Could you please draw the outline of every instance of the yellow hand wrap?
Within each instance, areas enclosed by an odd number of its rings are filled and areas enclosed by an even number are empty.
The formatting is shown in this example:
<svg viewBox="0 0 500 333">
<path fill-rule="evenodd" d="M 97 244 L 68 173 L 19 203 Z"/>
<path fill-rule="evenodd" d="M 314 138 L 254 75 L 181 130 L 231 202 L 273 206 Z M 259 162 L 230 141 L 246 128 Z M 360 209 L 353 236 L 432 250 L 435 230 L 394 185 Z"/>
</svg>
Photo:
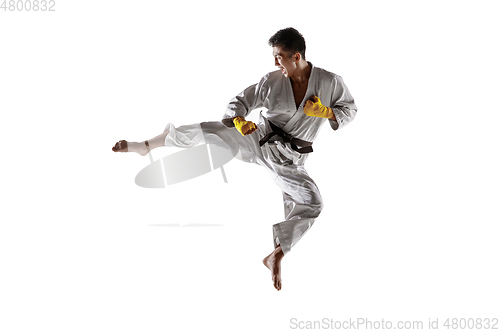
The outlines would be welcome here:
<svg viewBox="0 0 500 333">
<path fill-rule="evenodd" d="M 332 109 L 322 105 L 320 98 L 316 96 L 313 96 L 312 98 L 307 101 L 306 102 L 303 110 L 306 115 L 316 117 L 329 118 L 333 118 L 334 114 Z"/>
<path fill-rule="evenodd" d="M 244 136 L 253 133 L 257 128 L 257 127 L 253 122 L 244 120 L 244 117 L 237 117 L 233 119 L 233 122 L 237 130 Z"/>
</svg>

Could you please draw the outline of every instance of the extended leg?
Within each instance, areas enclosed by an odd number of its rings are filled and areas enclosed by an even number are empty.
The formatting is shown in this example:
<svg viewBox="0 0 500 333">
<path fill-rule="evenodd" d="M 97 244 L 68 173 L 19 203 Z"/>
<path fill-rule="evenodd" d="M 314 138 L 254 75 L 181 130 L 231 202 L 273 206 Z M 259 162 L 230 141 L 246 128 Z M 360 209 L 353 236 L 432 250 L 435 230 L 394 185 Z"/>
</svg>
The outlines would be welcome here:
<svg viewBox="0 0 500 333">
<path fill-rule="evenodd" d="M 141 142 L 129 142 L 125 140 L 122 140 L 116 143 L 112 150 L 116 152 L 135 152 L 144 157 L 149 151 L 159 147 L 167 146 L 183 148 L 189 148 L 203 141 L 203 132 L 200 124 L 195 124 L 182 126 L 175 128 L 172 124 L 168 124 L 163 133 L 160 134 L 151 139 Z"/>
<path fill-rule="evenodd" d="M 122 140 L 116 143 L 112 150 L 116 152 L 135 152 L 143 156 L 147 154 L 151 150 L 165 145 L 165 139 L 169 132 L 163 132 L 163 133 L 151 139 L 141 142 L 127 142 L 126 140 Z"/>
<path fill-rule="evenodd" d="M 242 136 L 235 128 L 227 128 L 220 122 L 204 122 L 201 123 L 176 127 L 171 124 L 167 125 L 163 133 L 151 139 L 141 142 L 129 142 L 122 140 L 116 143 L 112 150 L 115 152 L 136 152 L 143 156 L 153 149 L 164 146 L 168 147 L 189 148 L 201 143 L 214 144 L 225 149 L 229 149 L 235 157 L 245 162 L 256 163 L 263 160 L 262 154 L 259 143 L 259 138 L 263 136 L 260 129 L 253 133 L 247 136 Z M 149 143 L 149 147 L 145 144 Z"/>
</svg>

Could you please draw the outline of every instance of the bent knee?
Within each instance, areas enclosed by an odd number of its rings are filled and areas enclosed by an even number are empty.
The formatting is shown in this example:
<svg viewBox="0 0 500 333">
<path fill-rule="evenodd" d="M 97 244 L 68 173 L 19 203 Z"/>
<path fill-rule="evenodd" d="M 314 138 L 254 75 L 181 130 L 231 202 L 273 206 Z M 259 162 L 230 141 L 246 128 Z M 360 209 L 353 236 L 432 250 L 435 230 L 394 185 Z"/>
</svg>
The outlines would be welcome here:
<svg viewBox="0 0 500 333">
<path fill-rule="evenodd" d="M 318 192 L 317 194 L 313 196 L 312 200 L 309 204 L 312 209 L 314 210 L 314 214 L 316 217 L 319 216 L 322 211 L 324 207 L 324 204 L 321 196 L 320 196 Z"/>
</svg>

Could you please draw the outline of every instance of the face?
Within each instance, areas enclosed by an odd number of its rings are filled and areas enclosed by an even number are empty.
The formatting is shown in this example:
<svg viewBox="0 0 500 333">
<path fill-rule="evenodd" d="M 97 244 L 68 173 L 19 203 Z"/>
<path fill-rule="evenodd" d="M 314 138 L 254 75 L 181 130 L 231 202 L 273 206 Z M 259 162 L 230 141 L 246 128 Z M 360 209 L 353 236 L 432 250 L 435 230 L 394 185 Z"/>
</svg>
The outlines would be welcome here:
<svg viewBox="0 0 500 333">
<path fill-rule="evenodd" d="M 282 72 L 284 76 L 288 78 L 292 76 L 296 69 L 299 58 L 297 53 L 289 58 L 286 52 L 284 52 L 280 46 L 273 46 L 273 55 L 275 60 L 275 64 Z"/>
</svg>

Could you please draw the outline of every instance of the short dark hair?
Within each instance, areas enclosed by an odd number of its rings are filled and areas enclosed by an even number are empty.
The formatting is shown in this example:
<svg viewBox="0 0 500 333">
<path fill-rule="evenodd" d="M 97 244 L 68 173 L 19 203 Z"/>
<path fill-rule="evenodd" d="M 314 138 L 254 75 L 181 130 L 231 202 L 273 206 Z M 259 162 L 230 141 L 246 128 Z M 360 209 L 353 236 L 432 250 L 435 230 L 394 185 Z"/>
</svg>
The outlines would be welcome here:
<svg viewBox="0 0 500 333">
<path fill-rule="evenodd" d="M 269 40 L 269 45 L 273 47 L 280 46 L 287 54 L 290 57 L 297 52 L 299 52 L 305 61 L 305 53 L 306 47 L 305 40 L 301 34 L 295 29 L 290 27 L 284 29 L 280 30 L 272 36 Z"/>
</svg>

